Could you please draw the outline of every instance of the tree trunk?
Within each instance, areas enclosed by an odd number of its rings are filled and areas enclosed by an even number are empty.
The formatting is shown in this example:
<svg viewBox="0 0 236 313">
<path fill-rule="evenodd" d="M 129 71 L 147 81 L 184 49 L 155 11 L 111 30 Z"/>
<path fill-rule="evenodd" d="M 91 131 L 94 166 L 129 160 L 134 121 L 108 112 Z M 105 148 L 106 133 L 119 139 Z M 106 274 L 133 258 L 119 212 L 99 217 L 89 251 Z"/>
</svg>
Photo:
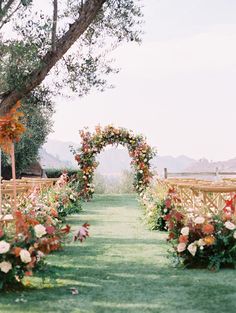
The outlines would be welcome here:
<svg viewBox="0 0 236 313">
<path fill-rule="evenodd" d="M 42 82 L 53 67 L 64 55 L 70 48 L 80 37 L 87 29 L 94 19 L 104 3 L 107 1 L 105 0 L 87 0 L 83 6 L 83 8 L 79 17 L 70 27 L 68 31 L 58 40 L 56 44 L 55 51 L 48 51 L 42 60 L 41 67 L 37 69 L 30 73 L 26 79 L 25 85 L 19 90 L 15 89 L 1 95 L 0 96 L 0 116 L 6 115 L 19 99 L 20 100 L 28 94 Z"/>
</svg>

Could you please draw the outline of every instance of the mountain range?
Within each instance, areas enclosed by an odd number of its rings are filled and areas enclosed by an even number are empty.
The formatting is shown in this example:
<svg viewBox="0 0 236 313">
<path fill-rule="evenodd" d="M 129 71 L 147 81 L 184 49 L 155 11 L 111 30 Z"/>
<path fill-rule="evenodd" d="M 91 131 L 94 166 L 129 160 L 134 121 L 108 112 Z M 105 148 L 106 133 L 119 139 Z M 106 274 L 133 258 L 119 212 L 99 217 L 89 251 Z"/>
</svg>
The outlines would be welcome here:
<svg viewBox="0 0 236 313">
<path fill-rule="evenodd" d="M 168 172 L 200 172 L 213 171 L 217 168 L 222 171 L 236 171 L 236 157 L 227 161 L 212 162 L 205 159 L 196 160 L 192 158 L 182 155 L 177 157 L 169 156 L 163 156 L 157 155 L 152 161 L 152 166 L 158 173 L 162 175 L 164 171 L 164 168 L 168 168 Z M 76 168 L 77 166 L 72 152 L 71 151 L 71 146 L 75 148 L 79 146 L 72 142 L 64 142 L 57 140 L 49 140 L 43 147 L 40 152 L 40 157 L 41 163 L 44 168 Z M 128 154 L 128 151 L 121 146 L 116 147 L 107 147 L 97 158 L 99 165 L 97 171 L 101 174 L 108 176 L 119 176 L 123 170 L 130 170 L 130 158 Z"/>
</svg>

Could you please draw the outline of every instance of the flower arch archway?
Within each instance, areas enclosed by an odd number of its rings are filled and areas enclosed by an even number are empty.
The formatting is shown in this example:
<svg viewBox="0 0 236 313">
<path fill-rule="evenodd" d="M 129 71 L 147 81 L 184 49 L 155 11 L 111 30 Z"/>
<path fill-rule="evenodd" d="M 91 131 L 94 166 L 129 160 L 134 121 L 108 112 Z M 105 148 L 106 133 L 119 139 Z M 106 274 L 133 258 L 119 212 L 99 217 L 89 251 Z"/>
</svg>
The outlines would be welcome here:
<svg viewBox="0 0 236 313">
<path fill-rule="evenodd" d="M 138 194 L 141 194 L 149 184 L 152 177 L 152 173 L 150 169 L 150 160 L 154 157 L 155 153 L 154 149 L 147 144 L 144 136 L 140 135 L 136 135 L 131 131 L 124 128 L 116 128 L 111 125 L 105 127 L 97 126 L 94 133 L 90 133 L 88 129 L 86 128 L 80 131 L 80 135 L 82 139 L 81 146 L 77 152 L 75 152 L 75 158 L 82 172 L 82 189 L 81 196 L 86 199 L 90 199 L 94 192 L 93 178 L 95 169 L 99 165 L 95 157 L 108 145 L 116 145 L 120 144 L 127 147 L 130 156 L 132 160 L 131 165 L 134 169 L 135 172 L 134 177 L 134 187 Z"/>
</svg>

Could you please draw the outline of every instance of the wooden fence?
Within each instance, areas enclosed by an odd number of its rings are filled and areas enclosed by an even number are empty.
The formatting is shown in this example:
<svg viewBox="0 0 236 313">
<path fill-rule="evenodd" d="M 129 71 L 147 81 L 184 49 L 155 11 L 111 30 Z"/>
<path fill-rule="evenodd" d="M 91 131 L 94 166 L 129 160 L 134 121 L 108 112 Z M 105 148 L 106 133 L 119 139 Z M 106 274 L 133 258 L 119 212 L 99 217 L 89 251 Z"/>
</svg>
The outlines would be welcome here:
<svg viewBox="0 0 236 313">
<path fill-rule="evenodd" d="M 200 177 L 205 177 L 215 179 L 219 179 L 221 178 L 234 176 L 236 179 L 236 172 L 232 171 L 233 172 L 221 171 L 217 168 L 216 169 L 214 172 L 207 171 L 197 172 L 169 172 L 167 168 L 164 168 L 164 178 L 166 179 L 172 177 L 193 177 L 191 178 Z"/>
</svg>

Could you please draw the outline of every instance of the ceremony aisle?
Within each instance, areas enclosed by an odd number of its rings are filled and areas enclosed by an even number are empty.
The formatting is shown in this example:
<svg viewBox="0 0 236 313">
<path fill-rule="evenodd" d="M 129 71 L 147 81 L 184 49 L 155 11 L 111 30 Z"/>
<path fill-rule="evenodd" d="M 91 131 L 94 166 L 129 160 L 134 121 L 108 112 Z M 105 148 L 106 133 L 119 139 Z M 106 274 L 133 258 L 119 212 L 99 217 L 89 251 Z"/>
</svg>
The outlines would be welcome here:
<svg viewBox="0 0 236 313">
<path fill-rule="evenodd" d="M 69 222 L 75 227 L 82 222 L 89 222 L 90 226 L 90 237 L 81 245 L 74 243 L 67 245 L 64 251 L 48 256 L 47 261 L 49 265 L 45 282 L 38 278 L 30 279 L 31 287 L 20 291 L 0 294 L 0 313 L 20 313 L 24 312 L 37 313 L 45 312 L 50 313 L 109 313 L 143 313 L 147 312 L 160 313 L 184 313 L 236 312 L 236 276 L 233 270 L 228 269 L 215 273 L 203 269 L 186 270 L 173 268 L 167 258 L 168 252 L 168 246 L 165 241 L 166 234 L 155 231 L 148 231 L 142 220 L 142 212 L 134 195 L 101 195 L 85 205 L 82 214 L 69 217 Z"/>
</svg>

